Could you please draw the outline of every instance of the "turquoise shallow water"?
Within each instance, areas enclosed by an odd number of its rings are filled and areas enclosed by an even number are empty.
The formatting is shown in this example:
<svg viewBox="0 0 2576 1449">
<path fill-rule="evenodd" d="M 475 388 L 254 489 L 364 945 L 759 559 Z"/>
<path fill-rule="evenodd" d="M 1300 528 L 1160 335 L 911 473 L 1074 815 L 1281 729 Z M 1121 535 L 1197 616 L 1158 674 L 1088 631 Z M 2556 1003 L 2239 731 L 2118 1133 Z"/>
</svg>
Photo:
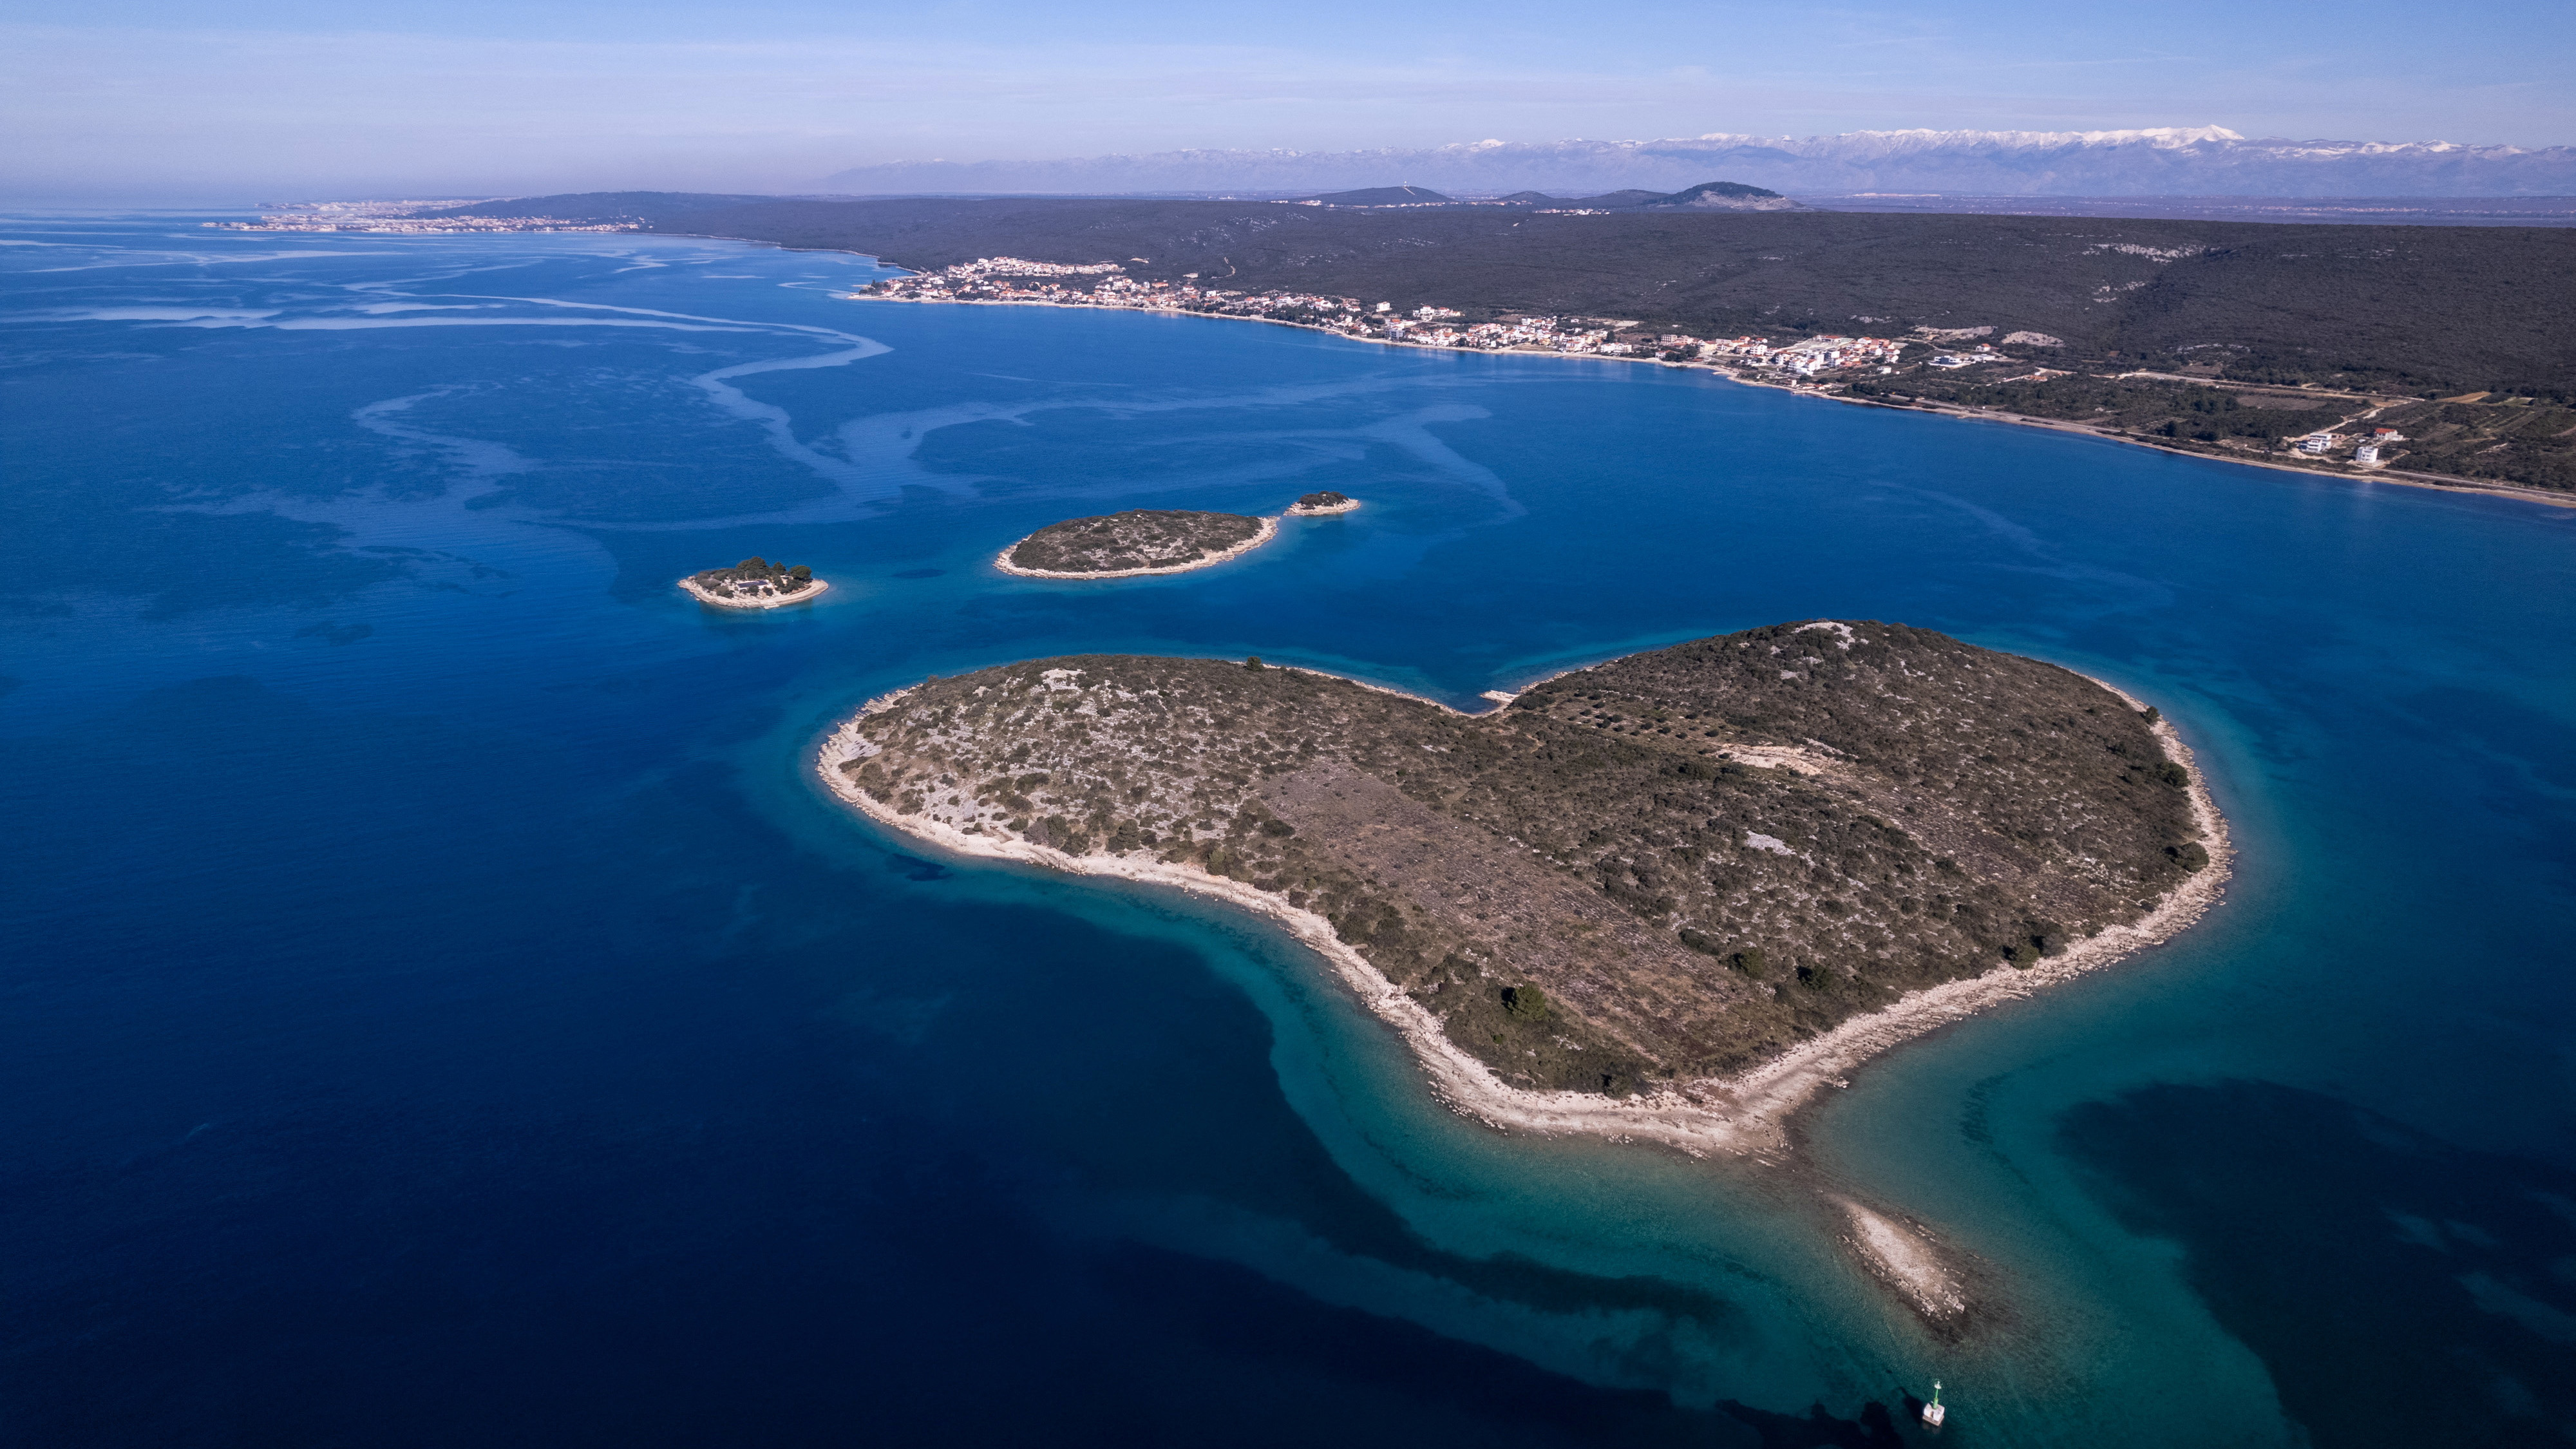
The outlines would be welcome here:
<svg viewBox="0 0 2576 1449">
<path fill-rule="evenodd" d="M 7 338 L 6 993 L 0 1013 L 5 1431 L 35 1443 L 790 1442 L 901 1434 L 963 1440 L 1878 1443 L 1937 1375 L 1970 1443 L 2486 1443 L 2576 1414 L 2576 1179 L 2566 947 L 2576 806 L 2576 592 L 2568 511 L 2226 467 L 2052 435 L 1843 407 L 1625 364 L 1386 351 L 1282 328 L 1125 314 L 843 302 L 866 260 L 660 238 L 252 238 L 163 218 L 20 219 L 0 235 Z M 2227 903 L 2172 947 L 1894 1053 L 1816 1114 L 1811 1148 L 1837 1182 L 1977 1255 L 2002 1312 L 1964 1339 L 1929 1335 L 1842 1257 L 1813 1198 L 1767 1175 L 1607 1144 L 1508 1140 L 1438 1109 L 1386 1033 L 1266 930 L 1190 900 L 917 858 L 815 794 L 804 755 L 860 699 L 924 674 L 1077 649 L 1264 655 L 1471 703 L 1478 692 L 1642 646 L 1804 616 L 1899 619 L 2083 668 L 2163 705 L 2198 749 L 2243 851 Z M 1041 522 L 1124 506 L 1275 509 L 1327 486 L 1368 503 L 1209 573 L 1068 588 L 1000 577 L 991 553 Z M 812 563 L 835 587 L 814 606 L 748 619 L 699 610 L 670 581 L 751 552 Z"/>
</svg>

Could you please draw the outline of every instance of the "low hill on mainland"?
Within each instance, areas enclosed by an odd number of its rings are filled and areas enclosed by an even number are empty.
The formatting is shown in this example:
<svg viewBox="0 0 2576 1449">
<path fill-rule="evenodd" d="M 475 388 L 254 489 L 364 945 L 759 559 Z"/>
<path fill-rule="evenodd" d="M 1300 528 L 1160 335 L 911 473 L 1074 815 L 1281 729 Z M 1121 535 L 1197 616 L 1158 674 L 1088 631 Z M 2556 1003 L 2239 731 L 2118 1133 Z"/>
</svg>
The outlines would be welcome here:
<svg viewBox="0 0 2576 1449">
<path fill-rule="evenodd" d="M 1308 203 L 1337 207 L 1368 207 L 1434 205 L 1451 203 L 1453 198 L 1437 192 L 1410 186 L 1393 186 L 1337 192 L 1304 199 Z"/>
<path fill-rule="evenodd" d="M 1786 211 L 1803 209 L 1798 203 L 1777 192 L 1733 182 L 1716 181 L 1699 184 L 1675 193 L 1635 203 L 1637 209 L 1653 211 L 1678 210 L 1720 211 Z"/>
</svg>

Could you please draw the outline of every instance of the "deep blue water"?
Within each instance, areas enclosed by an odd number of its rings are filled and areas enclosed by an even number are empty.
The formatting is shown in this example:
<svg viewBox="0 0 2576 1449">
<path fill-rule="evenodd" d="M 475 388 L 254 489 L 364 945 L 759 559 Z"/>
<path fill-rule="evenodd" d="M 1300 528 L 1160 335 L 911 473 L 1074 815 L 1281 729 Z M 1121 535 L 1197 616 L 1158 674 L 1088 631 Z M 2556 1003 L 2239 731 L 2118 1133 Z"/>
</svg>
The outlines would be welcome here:
<svg viewBox="0 0 2576 1449">
<path fill-rule="evenodd" d="M 1656 368 L 1384 350 L 1279 328 L 1137 315 L 846 302 L 865 259 L 627 237 L 287 238 L 211 233 L 182 218 L 48 219 L 2 228 L 6 517 L 0 535 L 0 1443 L 38 1445 L 1073 1443 L 1852 1444 L 1921 1437 L 1889 1421 L 1940 1376 L 1958 1444 L 2484 1444 L 2559 1436 L 2576 1417 L 2576 512 L 2224 466 L 2047 434 L 1821 404 Z M 1453 700 L 1640 646 L 1819 615 L 1899 619 L 2081 667 L 2158 702 L 2198 748 L 2243 850 L 2227 903 L 2170 948 L 1892 1054 L 1818 1114 L 1813 1148 L 1844 1188 L 1916 1216 L 1985 1262 L 2004 1314 L 1962 1341 L 1933 1337 L 1844 1261 L 1812 1199 L 1765 1174 L 1609 1145 L 1506 1140 L 1438 1110 L 1387 1037 L 1292 947 L 1212 906 L 916 857 L 817 796 L 805 752 L 860 699 L 926 674 L 1081 648 L 1243 654 L 1328 667 Z M 1004 579 L 989 556 L 1038 523 L 1129 505 L 1261 510 L 1328 486 L 1368 503 L 1207 574 L 1070 587 Z M 671 580 L 751 552 L 811 563 L 835 585 L 817 605 L 750 619 L 702 611 Z"/>
</svg>

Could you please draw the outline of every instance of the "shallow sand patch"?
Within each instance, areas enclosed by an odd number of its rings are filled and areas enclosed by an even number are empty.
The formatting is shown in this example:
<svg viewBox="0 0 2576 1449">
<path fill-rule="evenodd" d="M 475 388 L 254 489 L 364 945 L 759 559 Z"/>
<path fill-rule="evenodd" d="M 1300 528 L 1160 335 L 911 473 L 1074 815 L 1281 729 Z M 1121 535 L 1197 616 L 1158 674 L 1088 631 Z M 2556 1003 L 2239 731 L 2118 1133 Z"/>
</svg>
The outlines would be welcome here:
<svg viewBox="0 0 2576 1449">
<path fill-rule="evenodd" d="M 1965 1317 L 1973 1304 L 1965 1285 L 1926 1236 L 1918 1230 L 1847 1199 L 1835 1199 L 1851 1229 L 1844 1241 L 1871 1271 L 1907 1301 L 1924 1318 L 1937 1322 L 1952 1322 Z"/>
</svg>

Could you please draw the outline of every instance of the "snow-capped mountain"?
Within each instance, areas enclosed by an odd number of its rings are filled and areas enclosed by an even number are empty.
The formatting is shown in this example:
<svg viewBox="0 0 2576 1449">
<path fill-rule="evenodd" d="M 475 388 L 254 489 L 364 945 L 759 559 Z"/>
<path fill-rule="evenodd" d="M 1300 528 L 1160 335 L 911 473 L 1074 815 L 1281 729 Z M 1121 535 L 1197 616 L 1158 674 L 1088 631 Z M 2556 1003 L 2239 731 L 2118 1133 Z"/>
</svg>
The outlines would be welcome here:
<svg viewBox="0 0 2576 1449">
<path fill-rule="evenodd" d="M 1630 188 L 1670 192 L 1715 177 L 1794 193 L 1933 192 L 1979 195 L 2503 196 L 2576 194 L 2576 148 L 2249 138 L 2219 126 L 2076 132 L 1895 130 L 1800 138 L 1727 134 L 1645 141 L 1476 142 L 1431 148 L 1354 151 L 1199 150 L 1030 161 L 905 161 L 858 167 L 826 178 L 817 189 L 836 193 L 1013 192 L 1080 194 L 1321 191 L 1400 183 L 1477 196 L 1531 189 L 1577 196 Z"/>
</svg>

